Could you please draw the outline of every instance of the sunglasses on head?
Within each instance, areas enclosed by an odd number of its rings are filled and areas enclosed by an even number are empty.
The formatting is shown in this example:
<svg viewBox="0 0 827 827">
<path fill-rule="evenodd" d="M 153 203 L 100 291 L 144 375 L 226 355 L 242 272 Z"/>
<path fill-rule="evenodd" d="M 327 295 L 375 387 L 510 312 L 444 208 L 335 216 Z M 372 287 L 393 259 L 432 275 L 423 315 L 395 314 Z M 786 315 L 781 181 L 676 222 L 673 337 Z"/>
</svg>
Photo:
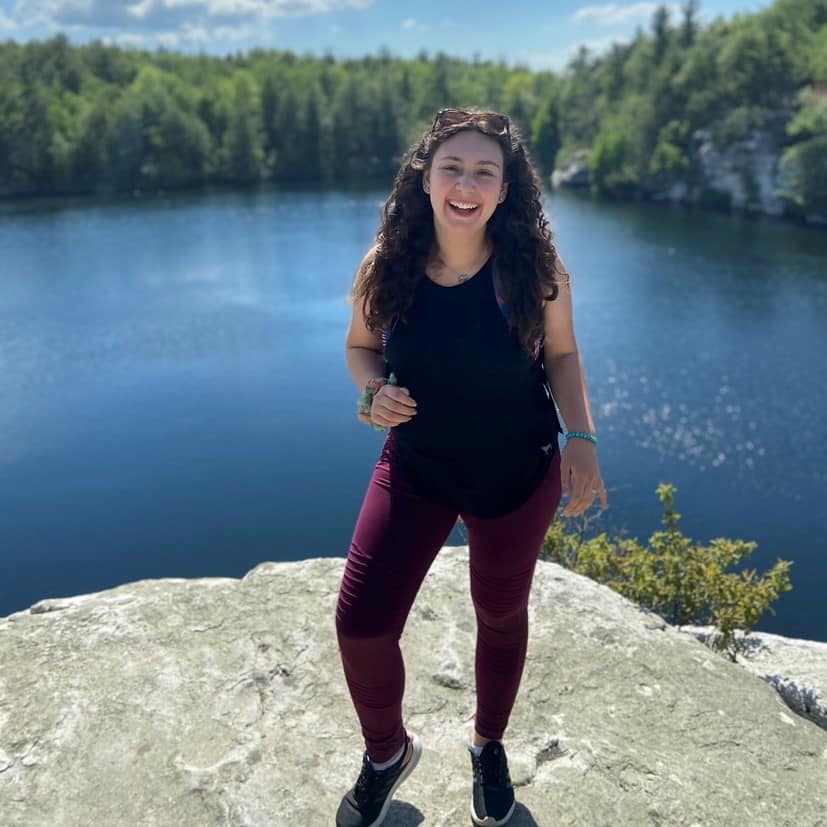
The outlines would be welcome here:
<svg viewBox="0 0 827 827">
<path fill-rule="evenodd" d="M 510 124 L 507 116 L 493 112 L 472 112 L 455 108 L 443 108 L 437 113 L 432 124 L 431 131 L 439 127 L 470 123 L 488 128 L 496 134 L 510 137 Z"/>
</svg>

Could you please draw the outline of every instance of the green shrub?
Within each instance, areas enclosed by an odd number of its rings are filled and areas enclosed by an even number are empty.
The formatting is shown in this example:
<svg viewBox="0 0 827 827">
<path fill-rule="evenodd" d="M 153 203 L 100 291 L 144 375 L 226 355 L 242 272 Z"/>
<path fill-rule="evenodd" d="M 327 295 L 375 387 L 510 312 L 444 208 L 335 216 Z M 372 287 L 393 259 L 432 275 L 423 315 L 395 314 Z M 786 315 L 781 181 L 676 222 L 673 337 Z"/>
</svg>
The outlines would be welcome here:
<svg viewBox="0 0 827 827">
<path fill-rule="evenodd" d="M 683 180 L 690 172 L 691 163 L 685 152 L 678 146 L 664 139 L 660 139 L 657 144 L 649 163 L 649 172 L 653 175 L 664 175 L 674 179 Z"/>
<path fill-rule="evenodd" d="M 748 104 L 733 108 L 712 125 L 713 141 L 719 147 L 727 147 L 732 144 L 749 138 L 752 133 L 766 127 L 765 113 L 761 108 Z"/>
<path fill-rule="evenodd" d="M 802 107 L 787 128 L 788 136 L 794 143 L 785 149 L 781 161 L 781 167 L 787 175 L 788 186 L 780 194 L 805 212 L 827 213 L 827 94 L 808 88 L 801 95 Z"/>
<path fill-rule="evenodd" d="M 758 579 L 755 570 L 726 571 L 751 555 L 757 543 L 719 538 L 703 546 L 684 536 L 677 527 L 681 516 L 675 509 L 675 486 L 661 483 L 656 492 L 664 506 L 663 529 L 652 534 L 646 547 L 641 546 L 636 539 L 610 538 L 604 533 L 586 540 L 590 520 L 581 517 L 577 532 L 567 531 L 568 518 L 555 519 L 546 536 L 542 553 L 543 557 L 607 585 L 634 602 L 655 612 L 672 625 L 714 625 L 719 633 L 713 637 L 713 647 L 734 660 L 744 644 L 734 636 L 737 628 L 747 633 L 767 609 L 775 614 L 770 604 L 791 587 L 789 573 L 792 563 L 779 559 L 770 571 Z"/>
<path fill-rule="evenodd" d="M 632 151 L 626 129 L 622 123 L 613 121 L 607 124 L 596 137 L 588 161 L 588 166 L 592 190 L 597 194 L 608 195 L 620 195 L 629 193 L 636 188 L 636 176 L 632 161 Z"/>
</svg>

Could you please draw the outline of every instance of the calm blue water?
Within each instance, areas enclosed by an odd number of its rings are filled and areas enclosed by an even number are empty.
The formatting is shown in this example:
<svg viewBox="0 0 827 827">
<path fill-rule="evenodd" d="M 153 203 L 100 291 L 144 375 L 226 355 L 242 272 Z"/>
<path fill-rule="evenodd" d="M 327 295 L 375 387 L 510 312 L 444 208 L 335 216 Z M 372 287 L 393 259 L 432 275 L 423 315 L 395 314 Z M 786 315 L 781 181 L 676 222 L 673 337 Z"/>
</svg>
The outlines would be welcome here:
<svg viewBox="0 0 827 827">
<path fill-rule="evenodd" d="M 144 577 L 241 575 L 261 561 L 343 555 L 382 439 L 355 419 L 355 390 L 344 366 L 343 343 L 350 312 L 345 300 L 355 268 L 372 240 L 384 192 L 261 192 L 7 207 L 0 214 L 0 616 L 22 609 L 42 598 L 94 591 Z M 779 557 L 794 560 L 793 587 L 757 627 L 782 634 L 827 640 L 827 543 L 819 515 L 827 493 L 825 409 L 827 378 L 827 233 L 786 224 L 642 205 L 608 205 L 556 194 L 547 203 L 560 250 L 575 279 L 575 321 L 599 431 L 603 473 L 611 494 L 605 526 L 644 538 L 658 527 L 661 509 L 654 492 L 659 480 L 676 483 L 683 530 L 699 540 L 725 536 L 756 540 L 760 545 L 748 564 L 763 571 Z M 465 539 L 459 526 L 450 541 Z"/>
</svg>

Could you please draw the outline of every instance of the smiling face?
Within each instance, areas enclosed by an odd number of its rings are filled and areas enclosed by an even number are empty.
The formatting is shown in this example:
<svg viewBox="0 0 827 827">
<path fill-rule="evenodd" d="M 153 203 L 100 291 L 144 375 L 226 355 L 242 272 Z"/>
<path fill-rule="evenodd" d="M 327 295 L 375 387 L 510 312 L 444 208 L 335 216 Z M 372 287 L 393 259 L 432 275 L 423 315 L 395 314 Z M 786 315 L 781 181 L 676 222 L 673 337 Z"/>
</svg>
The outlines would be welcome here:
<svg viewBox="0 0 827 827">
<path fill-rule="evenodd" d="M 436 226 L 450 232 L 483 232 L 486 224 L 498 206 L 500 196 L 504 197 L 508 186 L 503 180 L 503 152 L 496 140 L 475 130 L 466 130 L 458 133 L 443 142 L 438 148 L 432 160 L 431 167 L 423 172 L 423 186 L 429 193 Z"/>
</svg>

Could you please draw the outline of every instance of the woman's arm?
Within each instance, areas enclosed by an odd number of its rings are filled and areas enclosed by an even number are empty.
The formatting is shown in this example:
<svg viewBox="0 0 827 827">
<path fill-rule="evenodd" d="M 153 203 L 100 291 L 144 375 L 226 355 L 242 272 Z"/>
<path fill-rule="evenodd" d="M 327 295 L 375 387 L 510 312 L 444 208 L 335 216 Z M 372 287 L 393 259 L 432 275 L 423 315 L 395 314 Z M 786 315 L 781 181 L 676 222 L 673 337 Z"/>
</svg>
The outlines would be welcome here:
<svg viewBox="0 0 827 827">
<path fill-rule="evenodd" d="M 348 369 L 359 391 L 363 391 L 370 380 L 384 376 L 385 366 L 381 333 L 367 329 L 362 299 L 355 297 L 353 303 L 353 312 L 345 343 L 345 358 Z M 408 389 L 391 385 L 383 385 L 373 397 L 371 416 L 374 423 L 383 427 L 390 427 L 409 421 L 416 412 L 416 403 L 410 396 Z M 370 264 L 376 248 L 374 247 L 366 255 L 357 271 L 356 284 Z"/>
<path fill-rule="evenodd" d="M 362 392 L 370 379 L 384 377 L 385 363 L 382 351 L 381 335 L 367 330 L 361 308 L 357 309 L 354 305 L 353 317 L 347 334 L 345 350 L 345 358 L 348 369 L 358 389 Z M 358 299 L 355 304 L 361 303 Z"/>
<path fill-rule="evenodd" d="M 544 308 L 544 364 L 551 389 L 568 430 L 596 433 L 588 396 L 584 369 L 574 333 L 571 292 L 568 276 L 559 285 L 557 298 L 553 301 L 546 301 Z"/>
<path fill-rule="evenodd" d="M 365 323 L 362 300 L 354 295 L 352 316 L 345 343 L 345 358 L 348 369 L 358 389 L 362 391 L 370 379 L 384 376 L 385 363 L 381 335 L 378 331 L 369 331 Z M 365 256 L 358 269 L 354 283 L 354 289 L 365 271 L 371 264 L 376 247 L 374 246 Z"/>
<path fill-rule="evenodd" d="M 554 301 L 546 301 L 544 308 L 544 365 L 551 390 L 568 431 L 584 431 L 596 435 L 585 377 L 585 373 L 574 332 L 570 281 L 561 260 L 561 267 L 567 276 L 558 283 L 558 295 Z M 566 442 L 561 458 L 561 469 L 563 494 L 571 493 L 571 499 L 563 513 L 569 515 L 580 514 L 592 505 L 596 493 L 600 494 L 602 507 L 607 508 L 606 492 L 600 473 L 596 446 L 586 440 L 575 438 Z"/>
</svg>

